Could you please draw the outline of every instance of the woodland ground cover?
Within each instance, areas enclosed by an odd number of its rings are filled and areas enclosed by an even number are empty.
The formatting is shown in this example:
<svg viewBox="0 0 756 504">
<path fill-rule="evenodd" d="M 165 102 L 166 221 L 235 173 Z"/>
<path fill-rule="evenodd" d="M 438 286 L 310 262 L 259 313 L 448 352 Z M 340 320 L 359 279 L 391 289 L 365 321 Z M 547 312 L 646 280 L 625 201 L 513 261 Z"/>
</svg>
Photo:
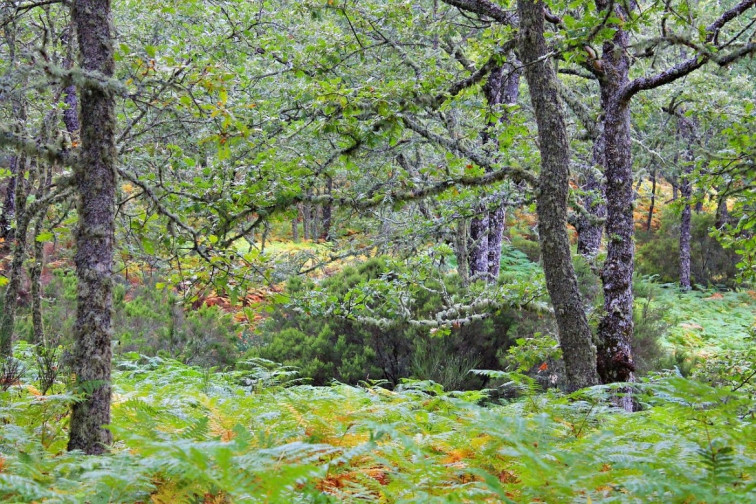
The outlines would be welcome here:
<svg viewBox="0 0 756 504">
<path fill-rule="evenodd" d="M 540 391 L 532 378 L 517 372 L 490 372 L 490 391 L 453 392 L 431 381 L 403 380 L 393 391 L 371 383 L 314 387 L 303 382 L 295 370 L 259 359 L 238 362 L 232 371 L 192 367 L 168 358 L 125 353 L 115 360 L 113 417 L 114 447 L 110 455 L 87 458 L 65 451 L 68 410 L 75 398 L 60 381 L 45 396 L 40 393 L 33 346 L 19 343 L 16 355 L 27 369 L 18 382 L 0 394 L 0 499 L 4 502 L 419 502 L 752 502 L 756 483 L 756 431 L 753 377 L 754 348 L 751 330 L 756 310 L 749 293 L 682 293 L 657 287 L 651 301 L 664 307 L 665 344 L 685 357 L 678 362 L 688 379 L 677 370 L 650 373 L 635 391 L 642 410 L 631 414 L 611 406 L 609 387 L 601 386 L 566 395 L 554 390 Z M 496 399 L 496 387 L 517 391 L 515 399 Z"/>
</svg>

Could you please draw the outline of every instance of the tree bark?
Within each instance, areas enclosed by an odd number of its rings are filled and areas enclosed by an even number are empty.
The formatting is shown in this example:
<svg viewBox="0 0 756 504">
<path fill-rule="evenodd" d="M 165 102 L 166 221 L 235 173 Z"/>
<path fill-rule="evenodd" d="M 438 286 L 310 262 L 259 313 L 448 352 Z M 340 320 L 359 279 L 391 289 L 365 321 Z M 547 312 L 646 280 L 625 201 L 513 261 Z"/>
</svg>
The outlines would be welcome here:
<svg viewBox="0 0 756 504">
<path fill-rule="evenodd" d="M 8 281 L 4 295 L 3 311 L 0 315 L 0 357 L 11 357 L 13 353 L 13 340 L 17 305 L 24 259 L 25 258 L 27 233 L 30 220 L 26 211 L 27 189 L 28 185 L 25 181 L 24 175 L 27 170 L 28 160 L 25 155 L 21 155 L 17 158 L 18 166 L 18 172 L 21 176 L 15 186 L 15 198 L 18 203 L 16 210 L 16 225 L 12 253 L 12 257 L 7 276 Z"/>
<path fill-rule="evenodd" d="M 603 383 L 635 381 L 631 343 L 633 336 L 633 299 L 632 282 L 634 267 L 634 237 L 632 169 L 629 101 L 623 97 L 624 88 L 629 82 L 629 34 L 618 26 L 614 38 L 604 43 L 601 62 L 603 73 L 600 79 L 601 97 L 604 119 L 604 154 L 606 182 L 607 216 L 606 226 L 607 236 L 607 256 L 601 275 L 604 293 L 604 316 L 599 325 L 598 370 Z M 598 10 L 614 8 L 619 19 L 627 19 L 627 14 L 623 8 L 608 0 L 597 0 Z M 621 405 L 627 409 L 632 409 L 632 402 L 627 396 Z"/>
<path fill-rule="evenodd" d="M 593 258 L 598 254 L 602 241 L 604 224 L 600 222 L 606 218 L 607 210 L 605 199 L 605 187 L 600 172 L 605 172 L 605 158 L 604 154 L 605 144 L 603 127 L 601 123 L 599 135 L 595 138 L 592 155 L 594 166 L 583 174 L 583 181 L 581 188 L 585 193 L 582 199 L 582 205 L 591 217 L 582 214 L 578 218 L 576 228 L 578 233 L 577 248 L 578 253 L 589 258 Z"/>
<path fill-rule="evenodd" d="M 717 196 L 718 205 L 717 205 L 715 226 L 718 230 L 723 228 L 730 223 L 730 217 L 727 205 L 727 197 L 726 193 L 722 189 Z"/>
<path fill-rule="evenodd" d="M 508 109 L 500 110 L 502 105 L 512 106 L 517 104 L 519 99 L 519 86 L 522 73 L 519 62 L 515 59 L 514 54 L 510 54 L 508 61 L 494 69 L 483 88 L 489 108 L 494 112 L 501 113 L 500 122 L 508 122 Z M 500 273 L 501 253 L 506 216 L 506 210 L 504 206 L 500 205 L 489 212 L 489 225 L 487 270 L 489 282 L 497 282 Z M 492 142 L 498 152 L 500 147 L 497 139 L 487 139 Z M 492 128 L 494 124 L 490 124 L 488 130 Z"/>
<path fill-rule="evenodd" d="M 322 220 L 321 239 L 325 241 L 331 241 L 332 211 L 333 213 L 332 203 L 329 201 L 322 206 Z M 330 196 L 333 190 L 333 181 L 332 177 L 327 177 L 326 186 L 326 194 Z"/>
<path fill-rule="evenodd" d="M 478 209 L 478 215 L 471 220 L 470 229 L 470 239 L 471 245 L 469 249 L 470 278 L 474 280 L 480 279 L 488 276 L 488 257 L 489 217 L 487 208 L 481 205 Z"/>
<path fill-rule="evenodd" d="M 506 213 L 505 209 L 502 204 L 491 209 L 487 206 L 481 205 L 478 210 L 479 216 L 472 219 L 470 236 L 473 241 L 473 246 L 470 253 L 470 275 L 474 278 L 485 277 L 488 282 L 495 282 L 498 278 L 500 270 L 501 252 Z M 519 85 L 522 72 L 512 53 L 508 61 L 495 67 L 491 72 L 483 88 L 490 114 L 501 114 L 499 122 L 505 122 L 509 119 L 507 109 L 502 110 L 502 105 L 516 105 L 519 98 Z M 482 140 L 485 147 L 493 153 L 494 158 L 500 147 L 498 139 L 492 137 L 491 132 L 497 123 L 491 120 L 482 133 Z"/>
<path fill-rule="evenodd" d="M 690 249 L 691 235 L 691 207 L 690 200 L 692 195 L 691 184 L 689 177 L 690 173 L 686 169 L 681 178 L 680 183 L 681 196 L 683 201 L 683 206 L 680 224 L 679 253 L 679 274 L 680 290 L 687 291 L 691 289 L 691 253 Z"/>
<path fill-rule="evenodd" d="M 646 225 L 646 231 L 650 232 L 652 224 L 653 215 L 655 207 L 656 194 L 657 174 L 656 168 L 651 172 L 652 189 L 651 194 L 651 198 L 647 220 Z"/>
<path fill-rule="evenodd" d="M 576 389 L 597 384 L 596 353 L 579 291 L 572 261 L 567 230 L 567 204 L 569 188 L 569 147 L 563 108 L 559 99 L 557 76 L 548 55 L 548 49 L 544 36 L 544 3 L 528 0 L 518 0 L 517 4 L 520 22 L 519 46 L 538 127 L 538 134 L 541 151 L 541 168 L 537 206 L 539 222 L 539 239 L 541 246 L 547 286 L 555 312 L 569 388 Z"/>
<path fill-rule="evenodd" d="M 87 454 L 103 454 L 112 440 L 112 434 L 106 427 L 110 423 L 111 379 L 111 325 L 115 195 L 116 191 L 115 104 L 112 94 L 96 87 L 84 86 L 79 88 L 80 101 L 81 145 L 79 164 L 74 168 L 79 202 L 78 206 L 79 224 L 76 232 L 77 308 L 74 336 L 73 368 L 79 389 L 84 395 L 83 399 L 72 406 L 68 450 L 81 450 Z M 111 9 L 110 0 L 73 0 L 72 5 L 72 16 L 77 32 L 80 66 L 87 71 L 100 73 L 109 79 L 114 74 L 114 58 L 110 25 Z"/>
<path fill-rule="evenodd" d="M 696 123 L 682 113 L 676 113 L 678 120 L 678 129 L 680 138 L 686 143 L 682 158 L 682 171 L 679 184 L 680 188 L 680 193 L 683 203 L 680 225 L 679 254 L 679 265 L 680 287 L 685 292 L 691 289 L 691 252 L 690 248 L 691 238 L 691 220 L 692 176 L 694 161 L 693 145 L 695 141 Z"/>
</svg>

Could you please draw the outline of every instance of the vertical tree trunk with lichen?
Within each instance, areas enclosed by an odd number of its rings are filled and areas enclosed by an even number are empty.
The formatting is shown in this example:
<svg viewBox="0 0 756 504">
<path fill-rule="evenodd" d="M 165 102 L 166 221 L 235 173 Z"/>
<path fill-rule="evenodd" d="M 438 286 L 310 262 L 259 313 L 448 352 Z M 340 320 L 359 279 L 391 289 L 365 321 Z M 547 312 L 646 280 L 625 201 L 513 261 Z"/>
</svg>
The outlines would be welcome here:
<svg viewBox="0 0 756 504">
<path fill-rule="evenodd" d="M 605 201 L 605 188 L 601 172 L 604 172 L 605 160 L 604 151 L 605 147 L 603 125 L 599 125 L 600 132 L 594 140 L 593 153 L 593 166 L 586 170 L 582 178 L 581 190 L 585 192 L 582 201 L 583 206 L 589 215 L 579 215 L 576 226 L 578 234 L 577 247 L 578 254 L 591 258 L 598 254 L 602 241 L 604 224 L 600 221 L 606 218 L 607 209 Z"/>
<path fill-rule="evenodd" d="M 604 294 L 604 315 L 599 325 L 598 358 L 598 370 L 603 383 L 635 381 L 631 342 L 633 337 L 633 297 L 632 282 L 634 267 L 634 236 L 632 170 L 629 99 L 623 98 L 623 91 L 629 80 L 629 34 L 620 27 L 616 27 L 614 37 L 605 42 L 602 50 L 600 83 L 601 89 L 601 101 L 604 118 L 604 154 L 606 185 L 607 213 L 606 229 L 607 235 L 607 257 L 601 272 Z M 623 19 L 628 18 L 625 9 L 608 0 L 597 0 L 598 10 L 615 9 L 616 18 Z M 624 398 L 622 406 L 632 410 L 631 401 Z"/>
<path fill-rule="evenodd" d="M 504 206 L 481 205 L 478 210 L 479 215 L 471 220 L 470 236 L 472 245 L 470 249 L 470 277 L 475 278 L 485 278 L 490 282 L 495 282 L 499 275 L 501 256 L 501 249 L 505 224 L 506 210 Z M 501 114 L 499 122 L 505 122 L 509 116 L 506 109 L 502 109 L 502 105 L 514 105 L 518 102 L 521 70 L 513 55 L 509 55 L 508 61 L 497 66 L 491 71 L 485 84 L 483 90 L 490 114 Z M 491 135 L 496 122 L 492 120 L 487 126 L 482 135 L 484 145 L 496 156 L 499 148 L 499 141 Z"/>
<path fill-rule="evenodd" d="M 13 353 L 13 340 L 17 302 L 23 268 L 23 264 L 25 256 L 27 232 L 30 220 L 26 211 L 27 189 L 28 185 L 25 181 L 24 174 L 27 170 L 28 158 L 22 154 L 17 158 L 18 168 L 18 183 L 14 186 L 15 198 L 18 203 L 16 210 L 16 226 L 14 237 L 11 262 L 7 274 L 8 281 L 4 295 L 3 309 L 0 315 L 0 357 L 11 357 Z"/>
<path fill-rule="evenodd" d="M 74 170 L 79 200 L 79 224 L 76 233 L 76 251 L 75 260 L 78 283 L 73 368 L 80 391 L 84 393 L 84 399 L 73 405 L 70 426 L 69 450 L 81 450 L 88 454 L 102 454 L 112 441 L 112 435 L 106 427 L 110 422 L 112 271 L 114 239 L 114 217 L 116 184 L 115 111 L 113 94 L 104 89 L 90 84 L 79 87 L 81 134 L 80 160 Z M 115 71 L 111 33 L 111 0 L 73 0 L 72 15 L 77 34 L 80 65 L 84 71 L 110 78 Z"/>
<path fill-rule="evenodd" d="M 679 254 L 679 281 L 681 290 L 686 291 L 691 289 L 691 253 L 690 249 L 691 239 L 691 218 L 692 178 L 694 159 L 693 145 L 695 141 L 696 131 L 696 124 L 693 119 L 686 117 L 683 111 L 673 112 L 677 116 L 679 137 L 685 142 L 685 149 L 682 154 L 682 171 L 679 181 L 680 192 L 683 203 L 680 225 Z"/>
<path fill-rule="evenodd" d="M 537 204 L 539 224 L 539 236 L 548 291 L 554 308 L 569 387 L 575 389 L 597 384 L 596 352 L 580 295 L 572 261 L 567 230 L 567 206 L 569 187 L 569 148 L 564 113 L 558 94 L 557 76 L 548 55 L 549 51 L 544 36 L 544 3 L 530 0 L 518 0 L 517 5 L 520 18 L 519 47 L 536 119 L 541 153 L 541 170 Z"/>
</svg>

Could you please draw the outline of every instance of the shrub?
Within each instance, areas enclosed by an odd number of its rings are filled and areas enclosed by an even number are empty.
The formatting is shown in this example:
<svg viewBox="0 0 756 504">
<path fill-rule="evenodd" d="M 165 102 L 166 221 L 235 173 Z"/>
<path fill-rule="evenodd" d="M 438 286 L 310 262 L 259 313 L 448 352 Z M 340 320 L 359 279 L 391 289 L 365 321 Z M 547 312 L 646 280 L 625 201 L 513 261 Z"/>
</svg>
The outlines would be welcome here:
<svg viewBox="0 0 756 504">
<path fill-rule="evenodd" d="M 738 258 L 734 251 L 725 249 L 710 233 L 714 226 L 715 218 L 714 214 L 693 212 L 691 223 L 691 278 L 694 283 L 708 286 L 715 285 L 732 288 L 736 279 Z M 638 232 L 637 270 L 644 275 L 657 275 L 662 282 L 679 282 L 679 257 L 680 211 L 672 207 L 667 207 L 663 211 L 659 230 L 651 233 Z"/>
<path fill-rule="evenodd" d="M 435 380 L 448 388 L 468 388 L 482 385 L 482 378 L 466 374 L 470 368 L 500 369 L 497 352 L 510 346 L 509 330 L 517 320 L 512 310 L 500 310 L 492 313 L 490 317 L 457 327 L 439 330 L 402 323 L 392 324 L 389 328 L 361 322 L 331 313 L 308 313 L 302 306 L 302 300 L 313 295 L 326 297 L 330 303 L 339 304 L 349 297 L 351 290 L 370 281 L 393 275 L 384 259 L 372 259 L 356 267 L 348 267 L 316 286 L 313 281 L 294 278 L 287 283 L 286 294 L 291 300 L 288 304 L 277 305 L 271 316 L 258 330 L 259 346 L 250 351 L 251 355 L 297 367 L 318 386 L 333 379 L 352 384 L 365 380 L 386 380 L 394 386 L 401 378 L 410 377 Z M 441 281 L 429 279 L 423 288 L 412 290 L 410 305 L 414 307 L 413 317 L 429 319 L 445 308 L 443 296 L 452 296 L 463 288 L 456 276 L 445 276 Z"/>
<path fill-rule="evenodd" d="M 203 306 L 196 310 L 186 310 L 179 297 L 169 291 L 156 289 L 148 285 L 131 285 L 116 283 L 113 289 L 113 305 L 114 351 L 118 353 L 135 352 L 150 356 L 161 354 L 189 364 L 204 366 L 232 366 L 239 354 L 239 335 L 242 329 L 233 320 L 231 315 L 216 307 Z M 68 270 L 58 269 L 44 291 L 43 318 L 50 340 L 59 341 L 64 348 L 71 345 L 76 311 L 76 277 Z M 24 317 L 22 312 L 18 318 L 17 333 L 30 339 L 32 335 L 31 317 Z"/>
</svg>

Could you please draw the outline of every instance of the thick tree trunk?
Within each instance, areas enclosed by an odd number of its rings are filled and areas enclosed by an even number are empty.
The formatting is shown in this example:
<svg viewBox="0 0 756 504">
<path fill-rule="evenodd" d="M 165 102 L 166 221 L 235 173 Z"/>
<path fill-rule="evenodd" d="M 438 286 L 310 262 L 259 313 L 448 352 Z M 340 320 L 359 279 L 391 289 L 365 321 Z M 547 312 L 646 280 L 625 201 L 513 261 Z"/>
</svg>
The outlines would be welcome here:
<svg viewBox="0 0 756 504">
<path fill-rule="evenodd" d="M 484 206 L 480 206 L 478 210 L 478 215 L 471 220 L 470 229 L 469 266 L 470 264 L 470 276 L 473 280 L 483 278 L 488 276 L 488 256 L 489 218 L 488 211 Z"/>
<path fill-rule="evenodd" d="M 597 384 L 596 353 L 579 291 L 572 261 L 567 230 L 567 204 L 569 188 L 569 148 L 563 108 L 559 99 L 557 77 L 548 54 L 549 50 L 544 37 L 544 7 L 542 3 L 529 0 L 518 0 L 517 5 L 520 18 L 519 46 L 535 114 L 541 151 L 541 170 L 538 200 L 539 235 L 548 290 L 553 304 L 559 332 L 559 337 L 570 390 Z"/>
<path fill-rule="evenodd" d="M 614 38 L 604 43 L 602 58 L 603 75 L 600 80 L 604 118 L 604 155 L 606 175 L 607 223 L 607 257 L 601 274 L 603 285 L 605 314 L 599 325 L 598 370 L 603 383 L 635 381 L 631 343 L 633 338 L 633 299 L 632 282 L 634 267 L 634 235 L 632 169 L 629 103 L 622 99 L 622 90 L 629 82 L 628 74 L 629 70 L 628 33 L 617 26 Z M 620 19 L 627 19 L 627 13 L 613 2 L 597 0 L 599 10 L 615 8 Z M 627 396 L 622 402 L 623 408 L 632 409 L 631 399 Z"/>
<path fill-rule="evenodd" d="M 77 298 L 77 315 L 74 331 L 75 340 L 73 366 L 80 392 L 84 393 L 84 398 L 72 406 L 68 450 L 81 450 L 88 454 L 102 454 L 112 441 L 112 433 L 105 427 L 110 423 L 112 274 L 114 239 L 114 222 L 116 179 L 115 117 L 114 96 L 104 90 L 88 86 L 79 89 L 81 101 L 81 146 L 79 164 L 74 168 L 79 198 L 75 261 L 78 281 Z M 72 16 L 77 32 L 80 62 L 85 71 L 100 73 L 107 77 L 113 77 L 114 63 L 110 22 L 111 0 L 73 0 Z"/>
</svg>

